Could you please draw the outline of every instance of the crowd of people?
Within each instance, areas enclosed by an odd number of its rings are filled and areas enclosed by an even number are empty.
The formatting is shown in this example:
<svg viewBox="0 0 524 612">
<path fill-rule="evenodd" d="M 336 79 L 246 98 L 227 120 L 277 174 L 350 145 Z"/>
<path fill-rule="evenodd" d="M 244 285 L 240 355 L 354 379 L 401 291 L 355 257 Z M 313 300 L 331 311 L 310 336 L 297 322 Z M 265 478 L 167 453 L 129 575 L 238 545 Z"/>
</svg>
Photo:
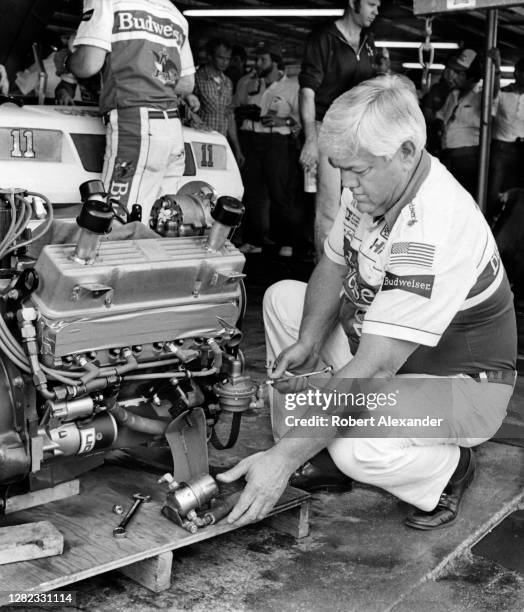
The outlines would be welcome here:
<svg viewBox="0 0 524 612">
<path fill-rule="evenodd" d="M 464 49 L 449 58 L 441 78 L 422 99 L 421 104 L 428 128 L 428 151 L 439 157 L 461 184 L 476 198 L 477 192 L 481 115 L 482 84 L 483 68 L 481 55 L 471 49 Z M 489 177 L 489 187 L 486 211 L 486 217 L 491 224 L 500 212 L 500 195 L 513 187 L 523 187 L 522 178 L 517 170 L 523 162 L 521 143 L 524 137 L 524 58 L 520 59 L 514 66 L 515 82 L 500 90 L 500 57 L 496 49 L 493 54 L 495 69 L 494 101 L 492 111 L 493 121 Z"/>
<path fill-rule="evenodd" d="M 182 104 L 184 119 L 193 127 L 218 131 L 227 137 L 240 169 L 245 191 L 246 214 L 241 231 L 237 236 L 239 249 L 246 254 L 255 254 L 267 249 L 282 256 L 304 256 L 314 248 L 316 262 L 322 257 L 324 241 L 339 209 L 341 187 L 340 174 L 318 150 L 318 134 L 326 111 L 337 97 L 368 78 L 391 73 L 388 49 L 375 49 L 370 27 L 379 13 L 380 0 L 350 0 L 342 17 L 312 31 L 306 41 L 299 78 L 287 76 L 282 47 L 269 41 L 261 41 L 254 50 L 250 68 L 246 49 L 221 38 L 210 39 L 198 57 L 193 90 L 170 92 L 172 109 Z M 483 64 L 481 55 L 472 49 L 464 49 L 449 57 L 439 80 L 421 98 L 421 106 L 427 125 L 427 150 L 440 159 L 464 187 L 475 197 L 477 191 Z M 500 208 L 499 196 L 512 187 L 521 187 L 523 179 L 518 170 L 524 158 L 524 57 L 515 64 L 515 82 L 499 91 L 500 56 L 494 52 L 496 70 L 491 156 L 486 216 L 489 222 L 496 218 Z M 54 50 L 42 61 L 48 75 L 45 94 L 61 105 L 97 101 L 93 90 L 101 89 L 95 74 L 85 79 L 65 70 L 63 59 L 70 55 L 76 36 L 62 39 L 63 50 Z M 38 68 L 34 65 L 16 75 L 15 90 L 26 95 L 38 89 Z M 310 197 L 304 193 L 303 171 L 307 175 L 308 191 L 315 191 L 313 212 Z M 8 94 L 7 76 L 4 69 L 0 74 L 2 93 Z M 187 53 L 191 56 L 187 23 L 179 13 L 179 20 L 185 21 Z"/>
<path fill-rule="evenodd" d="M 474 200 L 480 126 L 481 56 L 467 48 L 450 58 L 440 82 L 419 102 L 413 82 L 392 73 L 382 52 L 378 71 L 370 28 L 379 11 L 380 0 L 350 0 L 343 16 L 309 35 L 299 78 L 287 77 L 281 47 L 264 40 L 255 48 L 255 66 L 244 75 L 246 54 L 223 40 L 209 41 L 204 64 L 195 70 L 186 20 L 169 0 L 85 0 L 83 17 L 71 49 L 60 57 L 58 72 L 84 80 L 102 71 L 100 106 L 108 130 L 103 180 L 110 194 L 125 207 L 140 201 L 145 217 L 159 194 L 175 192 L 184 168 L 184 149 L 178 101 L 183 97 L 197 125 L 219 131 L 229 138 L 244 180 L 246 213 L 240 250 L 254 254 L 271 245 L 284 257 L 303 247 L 305 234 L 300 165 L 316 178 L 315 269 L 308 284 L 286 281 L 269 289 L 263 302 L 270 376 L 275 379 L 272 405 L 275 446 L 245 459 L 219 478 L 227 482 L 245 476 L 247 484 L 228 520 L 238 525 L 265 517 L 288 483 L 311 489 L 325 483 L 343 486 L 352 478 L 384 489 L 413 506 L 405 524 L 424 531 L 444 527 L 456 519 L 463 494 L 475 475 L 475 460 L 471 448 L 493 436 L 503 420 L 515 381 L 516 333 L 512 294 L 490 229 Z M 515 84 L 500 91 L 496 104 L 490 193 L 493 198 L 523 177 L 510 169 L 521 164 L 524 133 L 524 60 L 515 65 Z M 326 397 L 354 392 L 356 381 L 380 381 L 386 397 L 402 386 L 402 376 L 419 378 L 384 414 L 396 423 L 377 435 L 373 413 L 364 410 L 344 415 L 360 419 L 357 426 L 341 429 L 331 417 L 340 415 L 332 404 L 319 406 L 306 394 L 317 391 Z M 325 369 L 327 380 L 310 382 L 306 376 L 294 378 L 290 373 L 304 374 Z M 304 409 L 287 418 L 289 394 Z M 431 432 L 407 421 L 439 420 Z M 307 424 L 321 415 L 327 422 L 309 431 Z M 493 53 L 498 73 L 501 59 Z"/>
</svg>

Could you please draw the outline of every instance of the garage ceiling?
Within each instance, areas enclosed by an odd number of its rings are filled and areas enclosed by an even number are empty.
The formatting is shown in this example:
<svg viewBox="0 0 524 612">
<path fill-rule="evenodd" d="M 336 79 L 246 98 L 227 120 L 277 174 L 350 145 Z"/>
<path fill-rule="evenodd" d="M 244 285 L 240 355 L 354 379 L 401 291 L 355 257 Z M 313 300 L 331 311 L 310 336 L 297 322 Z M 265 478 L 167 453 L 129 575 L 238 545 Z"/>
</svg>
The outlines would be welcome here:
<svg viewBox="0 0 524 612">
<path fill-rule="evenodd" d="M 251 49 L 258 40 L 278 40 L 283 44 L 288 60 L 295 62 L 300 60 L 305 39 L 309 31 L 318 24 L 329 19 L 315 18 L 258 18 L 218 19 L 192 18 L 191 23 L 193 33 L 202 38 L 218 35 L 223 35 Z M 424 36 L 424 19 L 414 16 L 412 0 L 382 0 L 380 15 L 373 26 L 376 40 L 422 41 Z M 480 10 L 434 16 L 432 41 L 456 42 L 462 45 L 482 49 L 484 45 L 486 26 L 486 12 Z M 499 43 L 504 63 L 514 62 L 524 51 L 524 2 L 520 5 L 499 10 Z M 238 0 L 226 3 L 227 8 L 253 8 L 257 7 L 277 8 L 342 8 L 346 3 L 329 0 L 302 0 L 295 2 L 276 0 L 265 2 L 258 0 Z M 403 62 L 415 62 L 418 58 L 417 49 L 390 49 L 390 54 L 395 69 L 399 70 Z M 179 8 L 218 8 L 216 2 L 206 2 L 194 0 L 183 0 L 176 3 Z M 436 50 L 435 61 L 442 63 L 451 51 Z"/>
<path fill-rule="evenodd" d="M 246 18 L 190 18 L 191 43 L 196 52 L 211 37 L 222 36 L 252 51 L 259 41 L 278 41 L 284 49 L 287 63 L 297 66 L 300 62 L 305 39 L 311 29 L 328 20 L 324 18 L 303 18 L 250 17 Z M 0 26 L 0 61 L 8 64 L 11 69 L 20 69 L 22 59 L 21 48 L 26 47 L 26 54 L 39 32 L 49 35 L 74 31 L 79 21 L 82 7 L 82 0 L 3 0 L 2 5 L 12 5 L 11 10 L 3 11 L 4 16 L 9 15 Z M 408 0 L 383 0 L 380 14 L 373 27 L 376 40 L 422 42 L 424 34 L 424 19 L 414 16 L 412 2 Z M 467 12 L 456 12 L 434 16 L 432 41 L 451 42 L 480 49 L 484 47 L 487 13 L 478 9 Z M 519 5 L 499 9 L 499 44 L 504 64 L 514 63 L 523 52 L 524 36 L 524 1 Z M 181 0 L 174 3 L 181 10 L 199 8 L 344 8 L 345 2 L 329 0 L 301 0 L 297 3 L 286 0 L 274 0 L 267 2 L 256 0 L 243 0 L 229 1 L 226 5 L 216 2 L 197 0 Z M 417 49 L 390 49 L 393 68 L 399 72 L 403 62 L 416 62 L 418 58 Z M 451 51 L 436 50 L 434 62 L 443 63 Z"/>
</svg>

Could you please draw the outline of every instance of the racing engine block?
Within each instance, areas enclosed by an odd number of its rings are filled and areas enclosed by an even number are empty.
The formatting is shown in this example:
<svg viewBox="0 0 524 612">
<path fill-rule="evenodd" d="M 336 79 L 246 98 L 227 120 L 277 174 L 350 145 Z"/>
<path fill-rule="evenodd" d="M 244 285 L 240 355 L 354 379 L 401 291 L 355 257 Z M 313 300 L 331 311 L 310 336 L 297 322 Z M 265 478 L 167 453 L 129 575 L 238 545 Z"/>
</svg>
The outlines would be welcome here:
<svg viewBox="0 0 524 612">
<path fill-rule="evenodd" d="M 243 373 L 243 358 L 238 346 L 241 338 L 240 323 L 245 305 L 243 278 L 244 256 L 226 239 L 232 227 L 238 224 L 242 212 L 241 203 L 229 197 L 220 198 L 209 215 L 214 224 L 189 236 L 187 223 L 182 236 L 162 237 L 136 222 L 140 234 L 149 233 L 147 237 L 105 240 L 114 215 L 98 180 L 80 186 L 84 208 L 78 218 L 74 243 L 45 245 L 35 262 L 24 252 L 30 240 L 23 231 L 36 195 L 46 204 L 49 216 L 31 239 L 50 234 L 52 208 L 42 195 L 13 190 L 0 191 L 0 255 L 3 314 L 0 326 L 0 394 L 0 490 L 5 498 L 9 487 L 33 490 L 56 485 L 100 464 L 109 450 L 136 449 L 140 458 L 162 449 L 172 461 L 173 478 L 183 481 L 208 471 L 207 439 L 218 440 L 212 429 L 222 411 L 234 412 L 233 421 L 253 402 L 256 386 Z M 111 236 L 119 233 L 115 223 Z"/>
</svg>

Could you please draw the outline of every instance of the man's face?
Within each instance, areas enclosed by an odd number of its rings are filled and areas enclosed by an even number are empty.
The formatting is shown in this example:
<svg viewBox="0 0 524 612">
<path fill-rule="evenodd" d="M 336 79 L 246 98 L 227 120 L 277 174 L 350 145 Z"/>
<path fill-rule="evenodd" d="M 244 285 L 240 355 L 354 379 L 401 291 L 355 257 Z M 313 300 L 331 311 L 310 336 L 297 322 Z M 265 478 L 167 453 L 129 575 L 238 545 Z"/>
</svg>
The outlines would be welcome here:
<svg viewBox="0 0 524 612">
<path fill-rule="evenodd" d="M 453 72 L 451 68 L 447 67 L 445 67 L 442 73 L 441 78 L 451 87 L 455 86 L 454 85 L 454 81 Z"/>
<path fill-rule="evenodd" d="M 414 153 L 411 143 L 408 145 L 412 148 L 406 151 L 404 143 L 390 160 L 382 156 L 376 156 L 361 148 L 355 156 L 351 156 L 338 160 L 330 159 L 331 164 L 341 169 L 342 186 L 350 189 L 356 201 L 358 210 L 374 216 L 383 215 L 400 197 L 409 178 L 414 165 Z"/>
<path fill-rule="evenodd" d="M 212 64 L 215 68 L 221 72 L 223 72 L 228 68 L 231 58 L 231 50 L 227 48 L 220 44 L 215 50 L 213 55 L 210 59 Z"/>
<path fill-rule="evenodd" d="M 469 79 L 467 78 L 467 74 L 466 70 L 449 69 L 451 78 L 450 79 L 453 88 L 456 88 L 462 91 L 466 90 L 470 85 Z"/>
<path fill-rule="evenodd" d="M 273 61 L 270 54 L 264 53 L 257 56 L 255 67 L 259 77 L 264 77 L 270 74 L 272 70 L 273 66 Z"/>
<path fill-rule="evenodd" d="M 245 64 L 243 60 L 240 56 L 236 55 L 232 55 L 231 57 L 230 64 L 230 68 L 235 70 L 236 71 L 243 73 L 245 66 Z"/>
<path fill-rule="evenodd" d="M 355 5 L 355 0 L 350 0 L 350 6 L 352 6 L 354 11 L 354 20 L 360 27 L 365 28 L 370 26 L 378 15 L 380 6 L 380 0 L 360 0 L 360 7 L 358 7 L 358 0 Z"/>
</svg>

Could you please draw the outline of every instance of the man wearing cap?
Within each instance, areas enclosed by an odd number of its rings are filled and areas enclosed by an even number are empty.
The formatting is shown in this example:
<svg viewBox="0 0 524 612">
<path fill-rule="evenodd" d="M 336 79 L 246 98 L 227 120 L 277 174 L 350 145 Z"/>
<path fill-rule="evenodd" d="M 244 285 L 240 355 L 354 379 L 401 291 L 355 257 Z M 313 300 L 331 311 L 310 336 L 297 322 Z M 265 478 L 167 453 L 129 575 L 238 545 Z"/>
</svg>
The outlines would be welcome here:
<svg viewBox="0 0 524 612">
<path fill-rule="evenodd" d="M 452 74 L 451 78 L 453 90 L 448 96 L 444 105 L 437 113 L 437 118 L 442 121 L 442 161 L 459 182 L 476 198 L 477 190 L 482 94 L 479 82 L 482 77 L 483 64 L 478 53 L 471 49 L 463 49 L 460 54 L 450 60 L 447 65 Z M 493 57 L 496 67 L 496 76 L 494 94 L 498 94 L 500 67 L 500 55 L 495 51 Z"/>
<path fill-rule="evenodd" d="M 493 126 L 490 171 L 490 184 L 486 215 L 489 222 L 499 213 L 498 204 L 500 193 L 514 187 L 524 187 L 524 57 L 518 59 L 514 70 L 515 82 L 502 89 L 499 94 L 497 104 L 497 110 Z"/>
<path fill-rule="evenodd" d="M 64 58 L 64 70 L 69 69 L 79 78 L 88 78 L 102 70 L 103 85 L 100 95 L 100 109 L 107 127 L 104 166 L 102 178 L 109 195 L 129 212 L 134 204 L 142 205 L 142 219 L 147 224 L 152 206 L 159 195 L 177 192 L 184 169 L 184 146 L 182 128 L 177 109 L 178 94 L 185 96 L 193 91 L 195 70 L 189 45 L 187 21 L 169 0 L 84 0 L 83 16 L 74 43 L 74 52 Z"/>
<path fill-rule="evenodd" d="M 272 423 L 277 443 L 267 451 L 250 456 L 217 478 L 227 483 L 244 476 L 247 484 L 228 520 L 236 526 L 265 517 L 288 484 L 314 490 L 325 484 L 341 486 L 351 478 L 382 489 L 413 506 L 404 523 L 413 529 L 428 530 L 443 528 L 456 520 L 464 493 L 476 473 L 473 447 L 494 436 L 503 421 L 516 377 L 516 324 L 511 290 L 490 229 L 472 197 L 437 159 L 425 152 L 426 126 L 414 90 L 404 77 L 393 75 L 367 80 L 335 100 L 324 118 L 319 141 L 321 149 L 342 173 L 342 204 L 325 245 L 324 255 L 307 284 L 287 279 L 270 287 L 263 300 L 268 359 L 275 364 L 269 375 L 277 389 L 272 396 Z M 334 375 L 290 377 L 324 370 L 330 364 Z"/>
<path fill-rule="evenodd" d="M 236 96 L 236 115 L 241 122 L 239 134 L 241 147 L 245 157 L 242 173 L 245 187 L 244 198 L 246 210 L 242 228 L 243 245 L 239 249 L 246 253 L 260 253 L 264 244 L 273 242 L 279 247 L 292 246 L 302 238 L 301 211 L 297 209 L 295 196 L 297 175 L 296 148 L 295 134 L 299 130 L 298 93 L 298 81 L 285 75 L 281 48 L 277 45 L 262 42 L 256 48 L 255 74 L 239 81 Z"/>
<path fill-rule="evenodd" d="M 317 191 L 315 201 L 315 247 L 317 259 L 322 255 L 324 241 L 333 223 L 340 205 L 341 182 L 339 170 L 333 168 L 325 157 L 319 153 L 318 142 L 318 132 L 324 116 L 333 100 L 343 93 L 374 74 L 374 47 L 373 40 L 367 29 L 377 17 L 381 0 L 349 0 L 343 16 L 338 20 L 311 33 L 307 41 L 299 76 L 300 90 L 300 111 L 305 137 L 305 142 L 300 155 L 300 161 L 304 169 L 317 175 Z"/>
</svg>

